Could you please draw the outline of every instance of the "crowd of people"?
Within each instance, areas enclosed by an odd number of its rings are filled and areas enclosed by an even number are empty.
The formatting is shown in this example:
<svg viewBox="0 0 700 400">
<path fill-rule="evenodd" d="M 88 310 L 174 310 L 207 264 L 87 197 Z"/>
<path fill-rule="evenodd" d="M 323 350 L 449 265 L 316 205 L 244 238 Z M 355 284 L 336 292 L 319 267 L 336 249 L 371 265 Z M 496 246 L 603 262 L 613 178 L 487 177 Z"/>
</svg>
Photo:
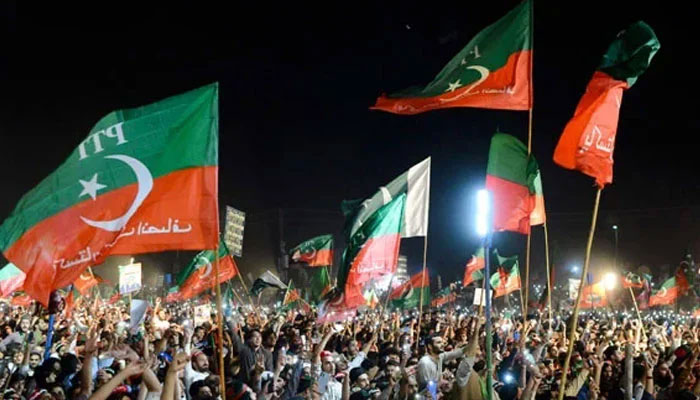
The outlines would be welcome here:
<svg viewBox="0 0 700 400">
<path fill-rule="evenodd" d="M 564 370 L 571 320 L 562 316 L 548 321 L 548 313 L 536 312 L 524 319 L 499 315 L 492 319 L 492 370 L 487 369 L 485 359 L 485 317 L 477 310 L 457 310 L 453 305 L 424 309 L 422 315 L 412 311 L 369 309 L 348 320 L 319 324 L 315 311 L 298 310 L 274 311 L 231 309 L 223 314 L 223 341 L 219 343 L 215 316 L 195 325 L 193 308 L 188 304 L 164 304 L 157 298 L 149 308 L 144 322 L 133 327 L 127 302 L 108 304 L 99 298 L 76 305 L 69 314 L 58 314 L 51 332 L 48 312 L 37 304 L 27 307 L 5 305 L 0 311 L 2 339 L 0 345 L 0 383 L 4 400 L 244 400 L 255 399 L 278 400 L 303 399 L 343 400 L 486 399 L 492 389 L 492 399 L 554 400 L 562 390 L 566 399 L 698 400 L 700 393 L 700 327 L 697 320 L 684 324 L 591 314 L 580 317 L 569 368 Z M 219 347 L 223 348 L 224 384 L 220 382 Z M 567 374 L 565 387 L 560 387 L 561 374 Z M 493 385 L 489 389 L 487 375 L 491 373 Z"/>
</svg>

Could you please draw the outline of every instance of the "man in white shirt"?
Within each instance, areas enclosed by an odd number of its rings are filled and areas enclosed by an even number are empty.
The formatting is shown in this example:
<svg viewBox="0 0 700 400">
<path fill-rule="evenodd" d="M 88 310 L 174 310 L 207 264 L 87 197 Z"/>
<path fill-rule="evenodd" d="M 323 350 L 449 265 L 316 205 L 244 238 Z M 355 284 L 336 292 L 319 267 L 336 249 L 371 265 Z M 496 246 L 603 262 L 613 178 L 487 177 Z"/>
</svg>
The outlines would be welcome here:
<svg viewBox="0 0 700 400">
<path fill-rule="evenodd" d="M 423 389 L 430 380 L 437 384 L 442 376 L 443 363 L 462 357 L 465 353 L 467 347 L 460 348 L 450 352 L 442 352 L 445 344 L 443 338 L 439 336 L 434 336 L 426 338 L 427 348 L 427 354 L 422 357 L 417 364 L 416 377 L 420 388 Z"/>
</svg>

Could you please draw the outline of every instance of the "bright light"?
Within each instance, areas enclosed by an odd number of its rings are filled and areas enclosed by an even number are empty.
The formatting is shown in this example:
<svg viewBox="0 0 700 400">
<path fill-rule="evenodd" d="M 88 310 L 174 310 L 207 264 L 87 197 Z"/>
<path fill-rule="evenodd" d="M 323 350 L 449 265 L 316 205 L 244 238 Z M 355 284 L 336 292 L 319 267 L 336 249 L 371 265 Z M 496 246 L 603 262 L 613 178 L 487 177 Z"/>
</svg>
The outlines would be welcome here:
<svg viewBox="0 0 700 400">
<path fill-rule="evenodd" d="M 580 269 L 578 265 L 574 265 L 571 267 L 571 271 L 574 273 L 576 273 L 580 272 Z"/>
<path fill-rule="evenodd" d="M 482 238 L 487 236 L 490 231 L 491 198 L 490 194 L 487 189 L 482 189 L 477 192 L 477 211 L 476 226 L 477 234 Z"/>
<path fill-rule="evenodd" d="M 614 289 L 617 285 L 618 276 L 617 274 L 613 272 L 608 272 L 610 273 L 605 274 L 603 278 L 603 283 L 605 287 L 609 290 L 610 290 Z"/>
<path fill-rule="evenodd" d="M 614 230 L 618 230 L 618 226 L 617 225 L 613 225 L 612 228 Z"/>
</svg>

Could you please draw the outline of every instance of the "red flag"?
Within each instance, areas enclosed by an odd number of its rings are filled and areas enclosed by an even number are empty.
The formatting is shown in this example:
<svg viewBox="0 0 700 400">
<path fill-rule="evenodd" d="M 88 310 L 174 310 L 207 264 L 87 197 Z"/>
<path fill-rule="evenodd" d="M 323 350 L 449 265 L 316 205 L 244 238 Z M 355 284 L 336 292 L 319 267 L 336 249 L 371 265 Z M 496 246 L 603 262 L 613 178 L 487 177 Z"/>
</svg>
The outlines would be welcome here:
<svg viewBox="0 0 700 400">
<path fill-rule="evenodd" d="M 637 22 L 619 34 L 608 49 L 587 87 L 577 107 L 573 117 L 567 124 L 554 152 L 554 162 L 567 169 L 575 169 L 596 179 L 596 183 L 601 187 L 612 182 L 613 154 L 623 90 L 628 89 L 646 69 L 660 45 L 652 29 L 643 22 Z"/>
<path fill-rule="evenodd" d="M 98 276 L 94 275 L 88 271 L 84 271 L 73 284 L 80 294 L 84 296 L 87 294 L 90 289 L 98 284 L 103 282 L 102 278 Z"/>
</svg>

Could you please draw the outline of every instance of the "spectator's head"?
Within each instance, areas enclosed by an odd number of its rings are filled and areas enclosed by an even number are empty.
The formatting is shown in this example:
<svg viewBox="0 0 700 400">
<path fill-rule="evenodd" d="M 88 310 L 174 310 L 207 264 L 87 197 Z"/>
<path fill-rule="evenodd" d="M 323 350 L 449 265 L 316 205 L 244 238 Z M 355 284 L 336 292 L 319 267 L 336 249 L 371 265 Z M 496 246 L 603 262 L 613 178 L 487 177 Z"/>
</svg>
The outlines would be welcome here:
<svg viewBox="0 0 700 400">
<path fill-rule="evenodd" d="M 32 351 L 30 354 L 28 364 L 31 369 L 35 369 L 41 364 L 42 360 L 42 355 L 40 352 L 36 351 Z"/>
<path fill-rule="evenodd" d="M 353 339 L 348 343 L 348 353 L 351 357 L 355 357 L 359 352 L 359 345 L 357 340 Z"/>
<path fill-rule="evenodd" d="M 322 351 L 320 355 L 321 356 L 322 366 L 322 371 L 332 375 L 336 374 L 335 373 L 335 369 L 334 358 L 332 353 L 328 351 Z"/>
<path fill-rule="evenodd" d="M 199 351 L 195 351 L 192 355 L 192 368 L 199 372 L 203 372 L 208 371 L 209 366 L 209 362 L 207 356 L 203 352 Z"/>
<path fill-rule="evenodd" d="M 197 326 L 194 331 L 194 338 L 195 338 L 197 342 L 203 341 L 206 333 L 206 332 L 203 326 Z"/>
<path fill-rule="evenodd" d="M 194 382 L 190 385 L 189 392 L 191 400 L 212 400 L 215 398 L 212 392 L 210 387 L 206 384 L 205 380 L 199 380 Z"/>
<path fill-rule="evenodd" d="M 265 347 L 274 347 L 277 339 L 276 335 L 274 331 L 270 329 L 268 329 L 263 333 L 262 337 L 263 343 Z"/>
<path fill-rule="evenodd" d="M 427 349 L 428 353 L 432 355 L 436 355 L 442 353 L 445 344 L 443 338 L 439 336 L 429 336 L 426 340 Z"/>
<path fill-rule="evenodd" d="M 361 367 L 357 367 L 350 370 L 350 378 L 351 384 L 361 389 L 367 389 L 370 384 L 369 378 L 365 370 Z"/>
<path fill-rule="evenodd" d="M 255 329 L 252 329 L 247 333 L 246 337 L 246 341 L 249 346 L 256 349 L 260 347 L 262 343 L 262 336 L 259 330 Z"/>
</svg>

